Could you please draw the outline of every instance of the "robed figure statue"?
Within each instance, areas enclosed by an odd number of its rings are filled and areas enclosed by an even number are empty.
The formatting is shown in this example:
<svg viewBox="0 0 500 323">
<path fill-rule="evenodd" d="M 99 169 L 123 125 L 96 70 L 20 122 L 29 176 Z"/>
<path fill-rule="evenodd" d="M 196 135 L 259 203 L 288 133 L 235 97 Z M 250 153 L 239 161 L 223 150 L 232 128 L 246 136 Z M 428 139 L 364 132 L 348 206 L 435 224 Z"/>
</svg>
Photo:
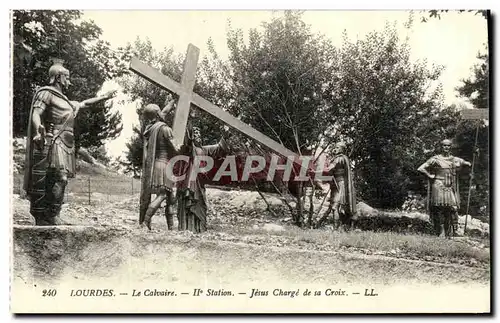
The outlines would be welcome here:
<svg viewBox="0 0 500 323">
<path fill-rule="evenodd" d="M 201 135 L 198 129 L 188 123 L 187 132 L 187 142 L 188 162 L 183 163 L 181 167 L 180 174 L 185 176 L 183 181 L 180 181 L 178 185 L 177 198 L 178 208 L 177 208 L 179 223 L 179 230 L 186 230 L 198 233 L 203 232 L 207 230 L 207 199 L 205 185 L 211 180 L 204 174 L 199 174 L 194 178 L 189 175 L 193 173 L 193 167 L 199 167 L 195 163 L 198 161 L 197 156 L 208 156 L 213 159 L 219 159 L 228 155 L 231 151 L 228 141 L 229 133 L 226 129 L 226 136 L 221 138 L 218 143 L 211 145 L 201 145 Z"/>
</svg>

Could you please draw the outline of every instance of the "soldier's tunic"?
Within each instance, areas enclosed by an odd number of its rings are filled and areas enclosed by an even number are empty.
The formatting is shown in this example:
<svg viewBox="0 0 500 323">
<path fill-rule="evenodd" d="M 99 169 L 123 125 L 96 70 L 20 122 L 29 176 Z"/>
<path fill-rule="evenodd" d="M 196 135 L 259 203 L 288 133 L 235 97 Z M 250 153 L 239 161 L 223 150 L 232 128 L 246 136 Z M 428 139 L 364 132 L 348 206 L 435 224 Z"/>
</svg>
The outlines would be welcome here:
<svg viewBox="0 0 500 323">
<path fill-rule="evenodd" d="M 430 215 L 433 222 L 436 235 L 440 235 L 442 230 L 440 226 L 444 225 L 444 231 L 446 236 L 452 235 L 453 226 L 458 226 L 458 210 L 460 206 L 459 184 L 457 177 L 457 170 L 464 165 L 465 160 L 457 157 L 451 156 L 446 157 L 441 155 L 437 155 L 432 157 L 421 166 L 427 170 L 430 174 L 434 174 L 435 178 L 429 182 L 430 188 L 428 196 L 429 210 Z"/>
<path fill-rule="evenodd" d="M 27 147 L 24 182 L 24 188 L 31 202 L 31 214 L 37 219 L 48 219 L 58 215 L 63 201 L 66 179 L 74 177 L 76 164 L 75 158 L 74 135 L 74 120 L 79 108 L 79 103 L 72 101 L 54 87 L 48 86 L 39 89 L 35 92 L 30 113 L 27 141 Z M 33 138 L 36 133 L 32 123 L 32 115 L 35 110 L 40 111 L 41 123 L 46 129 L 46 136 L 45 146 L 40 149 L 34 145 Z"/>
<path fill-rule="evenodd" d="M 158 121 L 153 124 L 148 126 L 144 132 L 144 136 L 145 142 L 143 156 L 143 173 L 141 187 L 140 217 L 141 221 L 144 217 L 151 200 L 151 194 L 163 194 L 168 192 L 172 192 L 176 184 L 172 177 L 177 173 L 169 162 L 178 152 L 172 140 L 173 136 L 171 128 L 163 121 Z"/>
<path fill-rule="evenodd" d="M 166 191 L 170 191 L 174 189 L 175 185 L 174 181 L 172 179 L 173 169 L 171 169 L 169 175 L 168 164 L 169 160 L 176 155 L 176 150 L 172 141 L 173 135 L 171 128 L 166 125 L 165 122 L 158 122 L 145 132 L 145 137 L 148 138 L 149 143 L 155 150 L 153 157 L 154 157 L 154 165 L 152 175 L 152 179 L 151 188 L 155 194 Z M 152 134 L 152 132 L 156 132 L 156 134 Z M 153 139 L 156 135 L 156 140 Z"/>
<path fill-rule="evenodd" d="M 435 175 L 435 177 L 431 184 L 430 194 L 429 198 L 431 206 L 449 206 L 458 209 L 460 205 L 460 199 L 458 182 L 457 177 L 457 169 L 463 166 L 465 161 L 463 159 L 453 156 L 445 157 L 441 155 L 437 155 L 432 157 L 422 165 L 430 173 Z"/>
</svg>

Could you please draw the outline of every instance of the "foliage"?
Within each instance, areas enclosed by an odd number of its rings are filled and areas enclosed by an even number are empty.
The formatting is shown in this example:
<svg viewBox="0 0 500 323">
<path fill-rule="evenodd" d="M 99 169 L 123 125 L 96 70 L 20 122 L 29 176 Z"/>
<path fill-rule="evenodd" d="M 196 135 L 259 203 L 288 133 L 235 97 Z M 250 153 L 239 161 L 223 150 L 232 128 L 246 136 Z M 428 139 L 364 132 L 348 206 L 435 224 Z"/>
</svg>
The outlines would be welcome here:
<svg viewBox="0 0 500 323">
<path fill-rule="evenodd" d="M 106 150 L 104 146 L 99 146 L 101 147 L 90 147 L 89 150 L 89 154 L 99 162 L 106 166 L 110 166 L 111 159 L 108 155 Z"/>
<path fill-rule="evenodd" d="M 128 143 L 126 143 L 127 151 L 125 157 L 125 161 L 119 161 L 121 165 L 125 167 L 125 174 L 132 173 L 134 177 L 138 176 L 141 172 L 142 168 L 143 156 L 143 141 L 141 131 L 139 127 L 135 126 L 133 128 L 133 134 Z"/>
<path fill-rule="evenodd" d="M 471 104 L 476 108 L 489 108 L 488 99 L 489 95 L 488 91 L 489 87 L 489 77 L 488 54 L 478 53 L 477 57 L 481 62 L 473 67 L 473 74 L 470 78 L 462 80 L 462 84 L 456 89 L 460 95 L 460 96 L 468 98 Z"/>
<path fill-rule="evenodd" d="M 348 150 L 355 167 L 359 197 L 371 205 L 381 208 L 396 208 L 402 205 L 417 176 L 416 170 L 422 161 L 423 155 L 434 143 L 425 127 L 427 121 L 441 105 L 442 98 L 440 85 L 436 83 L 443 68 L 438 66 L 428 69 L 425 62 L 411 62 L 410 57 L 410 46 L 400 41 L 396 29 L 387 24 L 383 31 L 375 31 L 368 34 L 365 39 L 349 42 L 346 32 L 336 62 L 337 70 L 333 77 L 330 89 L 334 93 L 329 111 L 332 116 L 332 135 L 331 140 L 344 139 L 348 145 Z"/>
<path fill-rule="evenodd" d="M 428 10 L 428 17 L 424 15 L 421 19 L 422 22 L 427 22 L 429 18 L 434 18 L 441 19 L 441 14 L 449 12 L 451 10 Z M 474 12 L 475 15 L 480 15 L 486 19 L 488 19 L 489 10 L 454 10 L 460 13 L 467 12 Z"/>
<path fill-rule="evenodd" d="M 47 85 L 48 81 L 48 70 L 52 63 L 51 59 L 60 58 L 65 60 L 65 65 L 70 71 L 72 85 L 65 94 L 72 100 L 82 101 L 96 95 L 104 81 L 121 74 L 125 68 L 124 57 L 111 50 L 108 43 L 100 40 L 101 30 L 94 22 L 80 21 L 81 13 L 75 10 L 15 10 L 13 14 L 13 42 L 14 46 L 13 69 L 13 136 L 21 136 L 26 134 L 31 101 L 36 87 Z M 77 147 L 100 147 L 105 139 L 112 139 L 118 136 L 122 128 L 121 123 L 121 116 L 118 112 L 112 113 L 111 107 L 101 103 L 90 109 L 80 112 L 76 120 L 75 137 Z"/>
<path fill-rule="evenodd" d="M 245 44 L 242 31 L 230 29 L 228 33 L 228 44 L 230 51 L 229 64 L 231 72 L 232 92 L 234 96 L 234 103 L 229 107 L 232 114 L 240 116 L 242 120 L 291 150 L 301 154 L 304 149 L 313 149 L 319 145 L 321 134 L 329 120 L 326 110 L 327 103 L 330 94 L 327 87 L 333 73 L 333 59 L 335 51 L 330 42 L 320 35 L 313 34 L 301 19 L 301 14 L 296 12 L 285 12 L 284 17 L 276 17 L 262 26 L 262 32 L 252 28 L 249 33 L 248 45 Z"/>
</svg>

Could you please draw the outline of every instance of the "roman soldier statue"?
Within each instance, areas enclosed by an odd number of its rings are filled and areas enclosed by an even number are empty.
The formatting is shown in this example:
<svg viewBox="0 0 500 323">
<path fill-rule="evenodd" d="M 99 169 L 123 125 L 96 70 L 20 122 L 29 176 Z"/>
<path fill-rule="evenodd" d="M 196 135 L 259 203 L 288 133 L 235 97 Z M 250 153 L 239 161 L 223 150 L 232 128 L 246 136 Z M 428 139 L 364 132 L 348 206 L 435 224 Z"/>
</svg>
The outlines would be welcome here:
<svg viewBox="0 0 500 323">
<path fill-rule="evenodd" d="M 62 61 L 56 61 L 49 69 L 49 85 L 37 89 L 34 95 L 30 109 L 29 122 L 27 129 L 27 138 L 24 183 L 23 187 L 30 201 L 30 213 L 35 219 L 37 225 L 53 225 L 64 224 L 59 216 L 68 179 L 75 176 L 76 161 L 74 139 L 74 126 L 75 118 L 80 110 L 99 102 L 112 98 L 116 91 L 111 91 L 101 96 L 86 100 L 82 102 L 70 101 L 64 92 L 71 84 L 69 71 L 62 65 Z"/>
<path fill-rule="evenodd" d="M 173 230 L 173 219 L 175 199 L 175 182 L 173 181 L 174 169 L 174 165 L 169 165 L 169 161 L 175 156 L 181 152 L 181 147 L 174 145 L 172 130 L 165 122 L 166 117 L 173 107 L 175 102 L 169 95 L 168 102 L 162 111 L 157 104 L 148 104 L 143 111 L 143 115 L 146 126 L 143 134 L 144 138 L 143 163 L 141 186 L 140 216 L 139 223 L 145 223 L 147 227 L 151 230 L 151 219 L 164 201 L 166 201 L 165 214 L 168 230 Z M 150 197 L 153 193 L 157 196 L 153 199 Z"/>
<path fill-rule="evenodd" d="M 460 206 L 460 198 L 457 171 L 465 166 L 470 167 L 471 164 L 463 159 L 451 155 L 451 149 L 452 143 L 449 139 L 442 140 L 442 154 L 437 155 L 432 157 L 419 167 L 418 170 L 427 176 L 429 181 L 428 199 L 428 210 L 435 229 L 435 234 L 440 236 L 444 230 L 445 237 L 449 237 L 457 234 L 458 226 L 458 210 Z"/>
</svg>

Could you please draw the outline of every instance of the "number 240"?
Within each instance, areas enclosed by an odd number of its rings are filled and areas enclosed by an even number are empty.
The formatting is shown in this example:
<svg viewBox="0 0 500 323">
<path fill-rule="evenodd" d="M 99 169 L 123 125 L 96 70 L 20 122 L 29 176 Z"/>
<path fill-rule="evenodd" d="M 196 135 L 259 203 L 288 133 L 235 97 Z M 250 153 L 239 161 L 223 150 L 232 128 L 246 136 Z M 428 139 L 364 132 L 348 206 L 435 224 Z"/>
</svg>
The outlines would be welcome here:
<svg viewBox="0 0 500 323">
<path fill-rule="evenodd" d="M 42 292 L 42 296 L 45 297 L 45 296 L 49 296 L 53 297 L 56 296 L 57 292 L 57 290 L 55 289 L 44 289 Z"/>
</svg>

